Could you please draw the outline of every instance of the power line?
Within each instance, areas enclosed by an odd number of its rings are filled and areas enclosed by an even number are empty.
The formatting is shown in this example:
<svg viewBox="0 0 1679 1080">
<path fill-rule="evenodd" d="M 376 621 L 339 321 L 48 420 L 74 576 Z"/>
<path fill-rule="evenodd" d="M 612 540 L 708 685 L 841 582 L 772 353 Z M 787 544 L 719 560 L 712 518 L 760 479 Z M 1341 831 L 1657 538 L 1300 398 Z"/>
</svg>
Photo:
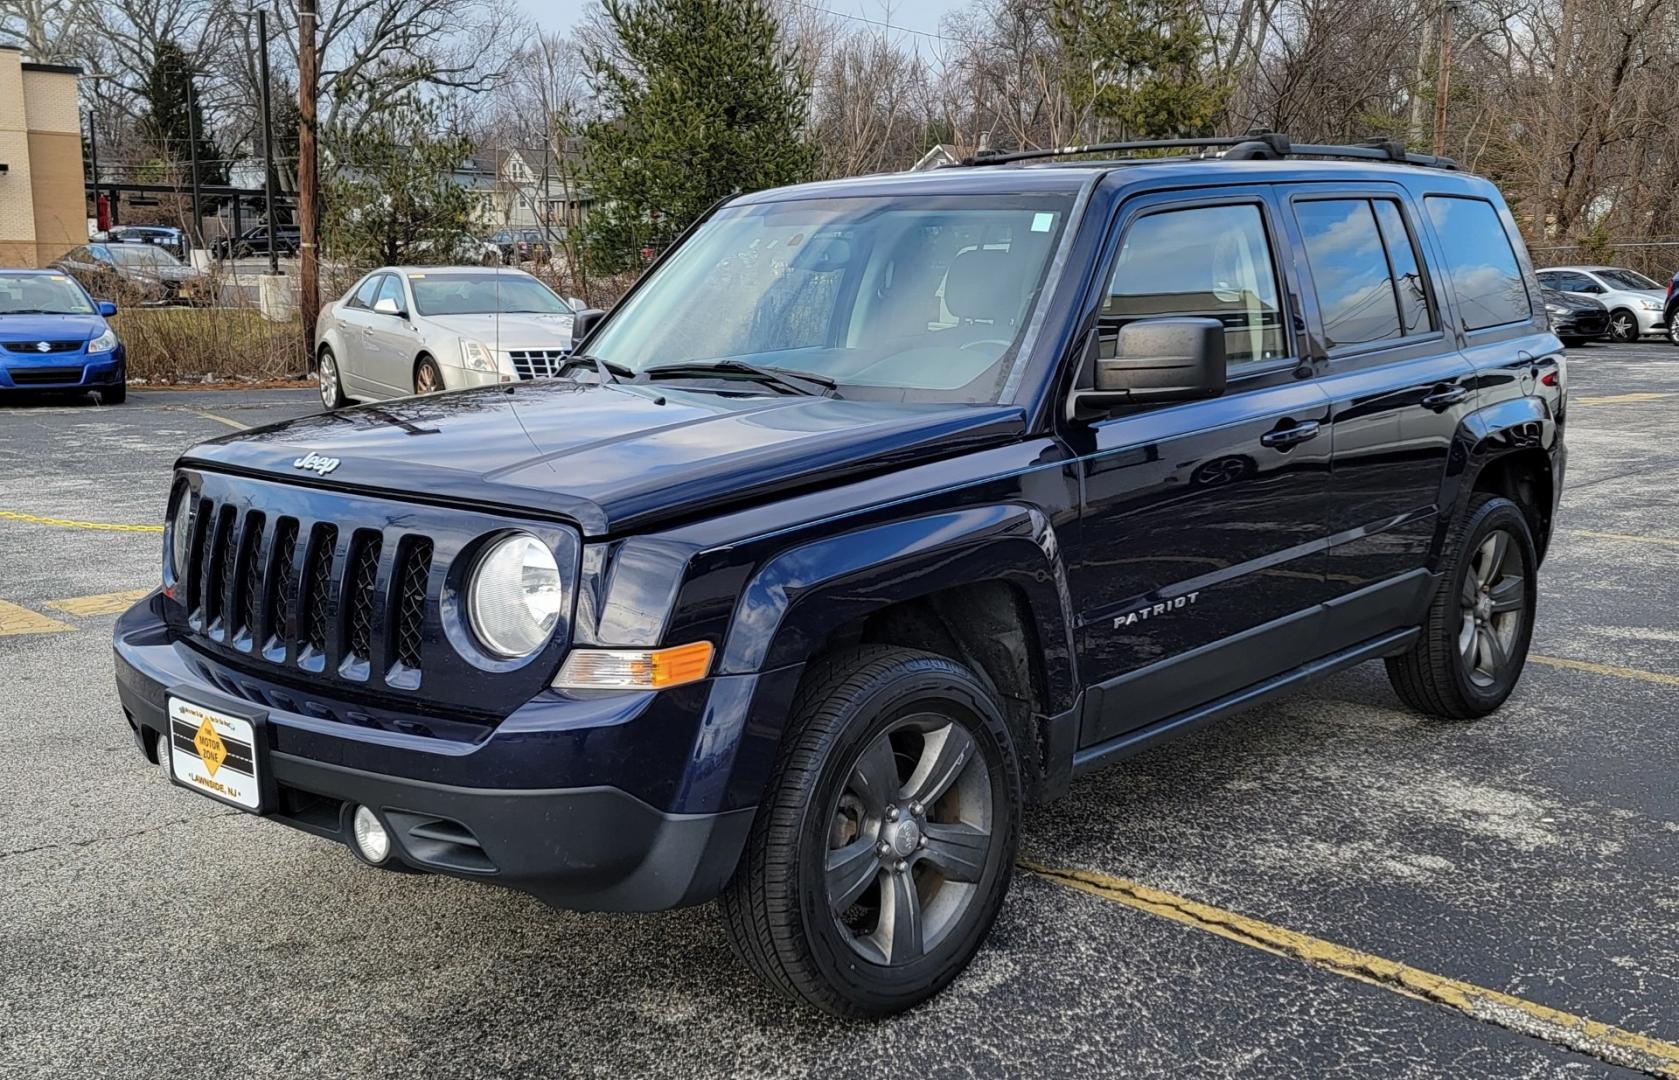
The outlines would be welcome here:
<svg viewBox="0 0 1679 1080">
<path fill-rule="evenodd" d="M 867 17 L 834 10 L 803 0 L 788 0 L 792 5 L 807 10 L 902 33 L 956 44 L 985 46 L 989 43 L 981 39 L 959 38 L 933 32 L 918 30 Z"/>
</svg>

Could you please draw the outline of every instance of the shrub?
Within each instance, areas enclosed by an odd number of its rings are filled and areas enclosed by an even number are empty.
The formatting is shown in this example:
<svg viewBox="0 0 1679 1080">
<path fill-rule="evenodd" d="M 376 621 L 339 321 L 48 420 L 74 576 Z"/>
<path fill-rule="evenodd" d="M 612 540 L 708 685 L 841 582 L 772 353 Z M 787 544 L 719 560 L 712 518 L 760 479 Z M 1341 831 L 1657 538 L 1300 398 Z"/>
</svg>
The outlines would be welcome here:
<svg viewBox="0 0 1679 1080">
<path fill-rule="evenodd" d="M 198 381 L 205 376 L 280 379 L 303 375 L 307 361 L 298 320 L 271 323 L 254 310 L 238 308 L 173 308 L 122 309 L 110 322 L 125 346 L 129 376 L 153 382 Z"/>
</svg>

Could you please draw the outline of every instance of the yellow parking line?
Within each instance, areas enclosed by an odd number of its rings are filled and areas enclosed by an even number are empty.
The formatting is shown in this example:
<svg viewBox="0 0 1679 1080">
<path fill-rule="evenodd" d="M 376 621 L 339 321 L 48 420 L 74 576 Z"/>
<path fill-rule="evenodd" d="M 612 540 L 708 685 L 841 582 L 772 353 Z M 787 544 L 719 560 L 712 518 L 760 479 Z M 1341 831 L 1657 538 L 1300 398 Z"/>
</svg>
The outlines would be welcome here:
<svg viewBox="0 0 1679 1080">
<path fill-rule="evenodd" d="M 40 525 L 106 531 L 146 533 L 162 533 L 163 525 L 109 523 L 45 517 L 7 510 L 0 510 L 0 519 L 11 520 Z"/>
<path fill-rule="evenodd" d="M 1436 974 L 1120 878 L 1089 871 L 1047 867 L 1023 860 L 1019 865 L 1049 881 L 1274 954 L 1296 959 L 1319 969 L 1457 1010 L 1473 1019 L 1551 1042 L 1610 1063 L 1670 1078 L 1679 1078 L 1679 1046 L 1497 991 Z"/>
<path fill-rule="evenodd" d="M 119 614 L 150 593 L 149 588 L 131 590 L 48 601 L 46 606 L 69 615 L 85 617 L 98 615 Z"/>
<path fill-rule="evenodd" d="M 1668 392 L 1632 392 L 1616 395 L 1577 397 L 1572 399 L 1574 404 L 1591 405 L 1626 404 L 1643 403 L 1659 400 L 1672 395 Z"/>
<path fill-rule="evenodd" d="M 1679 538 L 1645 536 L 1641 535 L 1585 530 L 1568 530 L 1572 535 L 1620 541 L 1661 545 L 1679 546 Z"/>
<path fill-rule="evenodd" d="M 67 631 L 73 629 L 69 625 L 15 604 L 0 599 L 0 636 L 10 636 Z"/>
<path fill-rule="evenodd" d="M 1679 686 L 1679 676 L 1627 667 L 1572 659 L 1530 654 L 1527 659 L 1540 664 L 1560 668 L 1578 670 L 1609 676 L 1649 682 L 1664 685 Z"/>
<path fill-rule="evenodd" d="M 237 430 L 248 430 L 249 425 L 202 409 L 189 407 L 184 410 L 201 417 L 224 425 Z"/>
</svg>

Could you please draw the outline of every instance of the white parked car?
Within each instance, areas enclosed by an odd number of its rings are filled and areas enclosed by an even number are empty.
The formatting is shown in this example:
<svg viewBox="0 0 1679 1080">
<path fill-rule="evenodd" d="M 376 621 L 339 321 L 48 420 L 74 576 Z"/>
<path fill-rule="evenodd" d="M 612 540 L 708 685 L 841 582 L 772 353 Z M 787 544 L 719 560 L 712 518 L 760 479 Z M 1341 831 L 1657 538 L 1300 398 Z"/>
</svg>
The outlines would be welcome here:
<svg viewBox="0 0 1679 1080">
<path fill-rule="evenodd" d="M 385 267 L 367 274 L 339 300 L 324 307 L 316 326 L 315 361 L 323 404 L 333 409 L 351 400 L 375 400 L 544 377 L 558 373 L 572 348 L 577 312 L 532 275 L 512 269 L 455 266 L 451 267 Z"/>
<path fill-rule="evenodd" d="M 1589 296 L 1599 301 L 1610 311 L 1610 339 L 1620 342 L 1634 342 L 1646 335 L 1661 333 L 1665 328 L 1663 310 L 1666 293 L 1664 286 L 1632 270 L 1605 266 L 1565 266 L 1540 269 L 1535 274 L 1544 287 L 1568 293 Z"/>
</svg>

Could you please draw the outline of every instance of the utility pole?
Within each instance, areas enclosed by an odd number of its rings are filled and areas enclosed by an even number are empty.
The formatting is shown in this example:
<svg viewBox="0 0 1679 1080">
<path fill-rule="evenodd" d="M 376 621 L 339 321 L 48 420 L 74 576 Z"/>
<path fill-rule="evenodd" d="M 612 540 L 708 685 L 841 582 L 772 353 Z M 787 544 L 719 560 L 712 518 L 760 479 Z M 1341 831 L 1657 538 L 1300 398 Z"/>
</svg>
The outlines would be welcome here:
<svg viewBox="0 0 1679 1080">
<path fill-rule="evenodd" d="M 263 150 L 265 167 L 264 184 L 265 217 L 268 223 L 268 251 L 270 275 L 279 275 L 278 258 L 277 227 L 275 223 L 273 182 L 274 174 L 273 145 L 270 97 L 271 93 L 268 46 L 267 10 L 259 7 L 256 11 L 259 44 L 261 113 L 263 133 Z"/>
<path fill-rule="evenodd" d="M 90 156 L 90 165 L 93 194 L 93 216 L 97 225 L 100 216 L 98 202 L 100 195 L 100 184 L 98 158 L 96 125 L 94 112 L 90 109 L 87 114 L 88 135 Z"/>
<path fill-rule="evenodd" d="M 1437 156 L 1444 155 L 1446 121 L 1451 72 L 1452 20 L 1458 0 L 1441 0 L 1438 33 L 1438 71 L 1433 130 L 1433 153 Z"/>
<path fill-rule="evenodd" d="M 316 138 L 318 73 L 317 34 L 318 0 L 297 0 L 299 42 L 298 57 L 299 92 L 298 159 L 298 199 L 300 222 L 300 289 L 299 304 L 302 323 L 301 330 L 305 353 L 313 367 L 314 330 L 319 311 L 318 257 L 317 156 Z"/>
<path fill-rule="evenodd" d="M 203 225 L 201 207 L 198 151 L 197 104 L 194 82 L 194 71 L 185 72 L 189 135 L 189 158 L 193 229 L 192 243 L 194 248 L 202 247 Z"/>
</svg>

